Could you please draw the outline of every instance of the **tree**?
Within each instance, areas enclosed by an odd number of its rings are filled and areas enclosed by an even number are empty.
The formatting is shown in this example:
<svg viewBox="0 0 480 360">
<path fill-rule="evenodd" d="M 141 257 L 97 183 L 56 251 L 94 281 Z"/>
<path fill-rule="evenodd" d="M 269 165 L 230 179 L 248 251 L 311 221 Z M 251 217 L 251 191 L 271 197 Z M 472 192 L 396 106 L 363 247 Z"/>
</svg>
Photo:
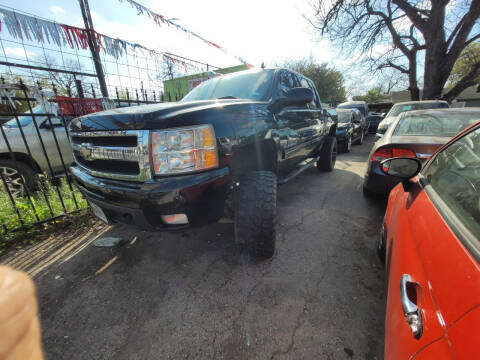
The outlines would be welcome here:
<svg viewBox="0 0 480 360">
<path fill-rule="evenodd" d="M 473 42 L 463 50 L 455 64 L 450 75 L 448 82 L 450 86 L 448 90 L 443 96 L 452 100 L 460 94 L 465 83 L 469 86 L 480 85 L 480 42 Z"/>
<path fill-rule="evenodd" d="M 409 89 L 412 100 L 419 100 L 417 72 L 419 66 L 417 57 L 420 52 L 424 53 L 423 72 L 424 99 L 437 99 L 442 97 L 442 92 L 456 61 L 464 49 L 480 37 L 480 26 L 477 22 L 480 16 L 480 0 L 464 0 L 452 2 L 448 0 L 337 0 L 330 2 L 318 0 L 314 18 L 309 20 L 313 26 L 323 34 L 328 34 L 331 40 L 340 44 L 345 49 L 355 50 L 375 64 L 378 70 L 392 68 L 408 76 L 409 80 Z M 457 90 L 468 88 L 470 77 L 463 77 L 457 84 Z"/>
<path fill-rule="evenodd" d="M 77 89 L 75 80 L 83 80 L 83 76 L 75 75 L 71 73 L 64 73 L 53 71 L 48 71 L 48 75 L 51 82 L 56 88 L 58 94 L 60 95 L 73 96 L 77 91 Z M 52 57 L 45 55 L 44 57 L 45 65 L 49 68 L 53 69 L 58 68 L 63 68 L 63 70 L 80 72 L 84 69 L 82 63 L 71 58 L 64 59 L 64 66 L 60 67 L 57 65 L 56 60 Z M 84 89 L 84 93 L 88 93 L 90 89 Z"/>
<path fill-rule="evenodd" d="M 307 59 L 304 59 L 292 61 L 288 61 L 279 66 L 281 66 L 297 72 L 307 77 L 313 81 L 318 92 L 322 102 L 328 102 L 339 103 L 346 100 L 346 95 L 344 83 L 344 78 L 341 72 L 329 67 L 327 63 L 318 64 L 311 58 Z"/>
<path fill-rule="evenodd" d="M 380 87 L 378 87 L 368 90 L 366 94 L 361 96 L 355 96 L 353 100 L 364 101 L 368 103 L 373 103 L 378 102 L 387 98 L 389 97 L 384 93 Z"/>
</svg>

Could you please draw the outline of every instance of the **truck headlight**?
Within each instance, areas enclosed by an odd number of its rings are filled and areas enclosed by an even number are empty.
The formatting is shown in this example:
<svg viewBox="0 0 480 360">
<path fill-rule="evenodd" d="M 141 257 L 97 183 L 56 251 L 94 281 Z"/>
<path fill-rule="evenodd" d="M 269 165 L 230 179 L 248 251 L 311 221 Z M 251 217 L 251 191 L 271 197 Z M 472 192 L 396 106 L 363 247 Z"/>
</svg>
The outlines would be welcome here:
<svg viewBox="0 0 480 360">
<path fill-rule="evenodd" d="M 218 166 L 218 155 L 216 145 L 216 139 L 212 125 L 202 125 L 189 127 L 161 130 L 152 132 L 152 138 L 151 151 L 155 175 L 165 175 L 185 173 L 215 168 Z"/>
</svg>

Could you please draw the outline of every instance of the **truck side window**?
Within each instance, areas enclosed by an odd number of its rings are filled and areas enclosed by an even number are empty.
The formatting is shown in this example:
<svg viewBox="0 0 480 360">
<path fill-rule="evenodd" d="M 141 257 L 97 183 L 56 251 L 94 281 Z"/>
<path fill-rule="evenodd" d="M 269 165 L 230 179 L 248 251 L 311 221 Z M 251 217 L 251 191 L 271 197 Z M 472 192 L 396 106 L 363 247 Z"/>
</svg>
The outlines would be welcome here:
<svg viewBox="0 0 480 360">
<path fill-rule="evenodd" d="M 305 78 L 301 77 L 300 79 L 300 83 L 302 87 L 308 88 L 313 92 L 314 96 L 313 100 L 310 104 L 309 102 L 309 107 L 312 109 L 318 109 L 320 108 L 320 104 L 316 93 L 315 87 Z"/>
<path fill-rule="evenodd" d="M 312 81 L 310 80 L 308 81 L 309 85 L 309 86 L 312 91 L 314 95 L 314 101 L 316 108 L 321 109 L 320 99 L 319 98 L 318 93 Z"/>
<path fill-rule="evenodd" d="M 282 97 L 286 95 L 287 91 L 297 86 L 296 85 L 296 84 L 292 74 L 286 71 L 282 71 L 279 76 L 279 80 L 277 88 L 277 92 L 276 96 L 278 97 Z"/>
</svg>

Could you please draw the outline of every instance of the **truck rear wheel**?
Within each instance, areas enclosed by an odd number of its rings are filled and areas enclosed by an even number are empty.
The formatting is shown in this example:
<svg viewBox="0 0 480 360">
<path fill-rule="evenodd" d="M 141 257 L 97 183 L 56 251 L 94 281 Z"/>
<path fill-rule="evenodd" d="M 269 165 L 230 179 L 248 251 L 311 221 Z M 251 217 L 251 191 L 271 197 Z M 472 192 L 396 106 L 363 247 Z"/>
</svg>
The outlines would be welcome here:
<svg viewBox="0 0 480 360">
<path fill-rule="evenodd" d="M 335 137 L 328 137 L 325 141 L 320 152 L 320 158 L 317 162 L 317 170 L 325 172 L 329 172 L 333 170 L 335 166 L 337 154 L 337 141 Z"/>
<path fill-rule="evenodd" d="M 237 244 L 241 250 L 245 250 L 253 257 L 260 259 L 267 259 L 273 256 L 275 251 L 275 239 L 276 201 L 277 179 L 274 173 L 267 171 L 253 171 L 248 173 L 240 178 L 240 185 L 235 198 L 235 213 L 234 217 L 235 237 Z"/>
</svg>

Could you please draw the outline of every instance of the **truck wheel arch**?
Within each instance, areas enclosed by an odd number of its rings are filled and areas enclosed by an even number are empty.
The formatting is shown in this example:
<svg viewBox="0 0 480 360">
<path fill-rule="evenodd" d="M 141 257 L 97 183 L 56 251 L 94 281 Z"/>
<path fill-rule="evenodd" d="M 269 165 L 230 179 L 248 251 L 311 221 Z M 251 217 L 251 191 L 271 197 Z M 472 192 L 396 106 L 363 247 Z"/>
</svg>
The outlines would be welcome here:
<svg viewBox="0 0 480 360">
<path fill-rule="evenodd" d="M 238 149 L 235 152 L 230 164 L 232 172 L 236 177 L 251 171 L 261 171 L 263 170 L 275 173 L 277 172 L 277 147 L 274 141 L 269 139 L 259 142 L 254 142 Z"/>
</svg>

